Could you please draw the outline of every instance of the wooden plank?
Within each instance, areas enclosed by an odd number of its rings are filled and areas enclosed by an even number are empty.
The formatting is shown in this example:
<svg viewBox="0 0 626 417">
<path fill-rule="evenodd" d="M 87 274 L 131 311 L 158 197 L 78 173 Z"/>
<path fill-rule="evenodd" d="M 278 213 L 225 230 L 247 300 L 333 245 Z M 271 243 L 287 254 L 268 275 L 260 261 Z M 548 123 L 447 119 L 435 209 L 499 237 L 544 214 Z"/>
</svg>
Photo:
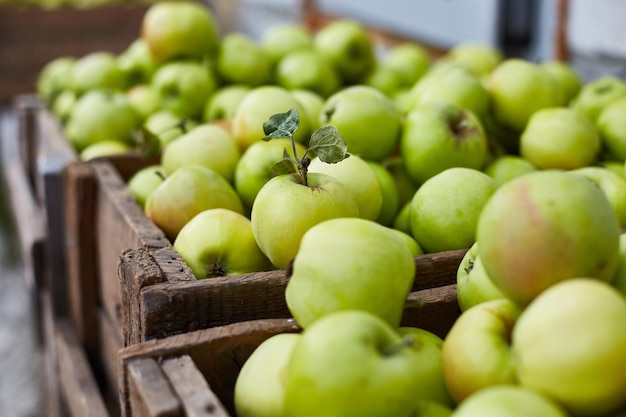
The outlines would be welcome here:
<svg viewBox="0 0 626 417">
<path fill-rule="evenodd" d="M 16 97 L 14 101 L 14 109 L 18 122 L 18 132 L 20 148 L 20 156 L 27 173 L 29 183 L 34 190 L 37 170 L 37 149 L 38 147 L 36 133 L 37 113 L 42 110 L 42 105 L 35 94 L 24 94 Z"/>
<path fill-rule="evenodd" d="M 128 361 L 124 367 L 125 380 L 119 382 L 125 386 L 125 395 L 122 402 L 122 417 L 183 417 L 183 406 L 156 359 L 150 358 L 136 358 Z"/>
<path fill-rule="evenodd" d="M 101 307 L 98 311 L 99 350 L 97 358 L 93 358 L 92 363 L 97 363 L 97 367 L 102 375 L 101 381 L 101 385 L 106 388 L 103 394 L 111 403 L 110 409 L 114 408 L 116 416 L 120 414 L 118 399 L 119 385 L 119 357 L 118 359 L 119 351 L 124 346 L 119 336 L 119 330 Z"/>
<path fill-rule="evenodd" d="M 61 397 L 59 374 L 56 367 L 57 359 L 55 337 L 55 320 L 52 311 L 52 301 L 49 292 L 44 288 L 38 292 L 41 308 L 41 313 L 39 317 L 42 329 L 42 348 L 44 372 L 43 370 L 44 380 L 46 416 L 51 417 L 63 417 L 67 415 Z"/>
</svg>

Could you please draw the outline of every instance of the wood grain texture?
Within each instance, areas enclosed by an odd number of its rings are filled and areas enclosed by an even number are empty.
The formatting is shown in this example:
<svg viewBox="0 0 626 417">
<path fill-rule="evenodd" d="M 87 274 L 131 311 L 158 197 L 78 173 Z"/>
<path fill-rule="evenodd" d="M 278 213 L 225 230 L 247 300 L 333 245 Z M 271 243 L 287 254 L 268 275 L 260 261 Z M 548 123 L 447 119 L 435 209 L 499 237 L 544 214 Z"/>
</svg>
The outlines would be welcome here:
<svg viewBox="0 0 626 417">
<path fill-rule="evenodd" d="M 160 366 L 157 358 L 138 358 L 129 361 L 124 367 L 125 374 L 124 387 L 124 400 L 120 402 L 122 416 L 145 417 L 184 417 L 182 404 Z"/>
</svg>

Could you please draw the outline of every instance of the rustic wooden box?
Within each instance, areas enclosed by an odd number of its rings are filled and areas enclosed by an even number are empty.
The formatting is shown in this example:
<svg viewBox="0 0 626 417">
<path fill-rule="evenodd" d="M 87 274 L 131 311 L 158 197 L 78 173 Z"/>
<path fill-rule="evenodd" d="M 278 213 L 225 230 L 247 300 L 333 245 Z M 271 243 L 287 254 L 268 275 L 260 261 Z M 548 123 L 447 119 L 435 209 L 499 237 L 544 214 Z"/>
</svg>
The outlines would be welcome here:
<svg viewBox="0 0 626 417">
<path fill-rule="evenodd" d="M 120 351 L 120 402 L 122 415 L 126 417 L 187 416 L 235 416 L 233 404 L 233 391 L 237 376 L 242 366 L 257 346 L 275 334 L 300 331 L 299 326 L 290 318 L 278 318 L 243 322 L 182 334 L 132 345 Z M 423 301 L 422 310 L 405 309 L 403 324 L 430 330 L 442 337 L 446 335 L 459 314 L 454 284 L 411 293 L 410 299 Z"/>
</svg>

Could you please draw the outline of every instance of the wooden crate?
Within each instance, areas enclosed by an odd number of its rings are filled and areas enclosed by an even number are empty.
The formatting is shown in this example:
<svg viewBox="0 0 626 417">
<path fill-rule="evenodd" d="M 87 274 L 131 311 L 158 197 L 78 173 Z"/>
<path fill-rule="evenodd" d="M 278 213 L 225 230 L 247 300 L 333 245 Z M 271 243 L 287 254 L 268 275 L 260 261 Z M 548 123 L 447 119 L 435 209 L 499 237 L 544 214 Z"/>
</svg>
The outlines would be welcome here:
<svg viewBox="0 0 626 417">
<path fill-rule="evenodd" d="M 234 386 L 241 367 L 253 352 L 262 342 L 275 334 L 301 331 L 293 320 L 286 318 L 242 322 L 136 344 L 120 351 L 120 403 L 124 417 L 189 416 L 234 416 L 233 395 Z M 403 324 L 423 328 L 444 338 L 459 314 L 456 298 L 455 284 L 432 289 L 413 292 L 410 298 L 423 302 L 423 311 L 416 313 L 414 309 L 406 309 Z"/>
</svg>

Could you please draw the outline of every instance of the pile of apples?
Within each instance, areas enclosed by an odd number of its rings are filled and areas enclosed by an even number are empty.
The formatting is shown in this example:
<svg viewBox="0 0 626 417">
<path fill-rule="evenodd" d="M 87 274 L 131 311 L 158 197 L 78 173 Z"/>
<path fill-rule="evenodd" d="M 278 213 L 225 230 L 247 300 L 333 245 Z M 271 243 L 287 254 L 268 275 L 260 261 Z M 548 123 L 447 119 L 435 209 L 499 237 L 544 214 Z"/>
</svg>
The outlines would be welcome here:
<svg viewBox="0 0 626 417">
<path fill-rule="evenodd" d="M 138 171 L 127 184 L 148 217 L 164 231 L 198 279 L 277 269 L 289 269 L 286 302 L 303 332 L 269 339 L 254 352 L 240 373 L 234 393 L 238 416 L 530 416 L 618 416 L 626 410 L 626 239 L 626 82 L 611 75 L 584 83 L 572 67 L 561 61 L 539 63 L 503 56 L 495 47 L 462 43 L 436 59 L 414 41 L 378 48 L 362 24 L 346 19 L 335 20 L 313 33 L 297 23 L 271 27 L 259 41 L 237 32 L 221 34 L 213 14 L 198 3 L 158 2 L 146 12 L 139 37 L 120 55 L 97 51 L 80 58 L 60 57 L 43 68 L 37 85 L 39 95 L 61 122 L 67 137 L 84 160 L 135 149 L 160 155 L 160 163 Z M 444 339 L 422 329 L 399 327 L 405 302 L 416 274 L 414 256 L 468 248 L 456 274 L 460 316 Z"/>
</svg>

